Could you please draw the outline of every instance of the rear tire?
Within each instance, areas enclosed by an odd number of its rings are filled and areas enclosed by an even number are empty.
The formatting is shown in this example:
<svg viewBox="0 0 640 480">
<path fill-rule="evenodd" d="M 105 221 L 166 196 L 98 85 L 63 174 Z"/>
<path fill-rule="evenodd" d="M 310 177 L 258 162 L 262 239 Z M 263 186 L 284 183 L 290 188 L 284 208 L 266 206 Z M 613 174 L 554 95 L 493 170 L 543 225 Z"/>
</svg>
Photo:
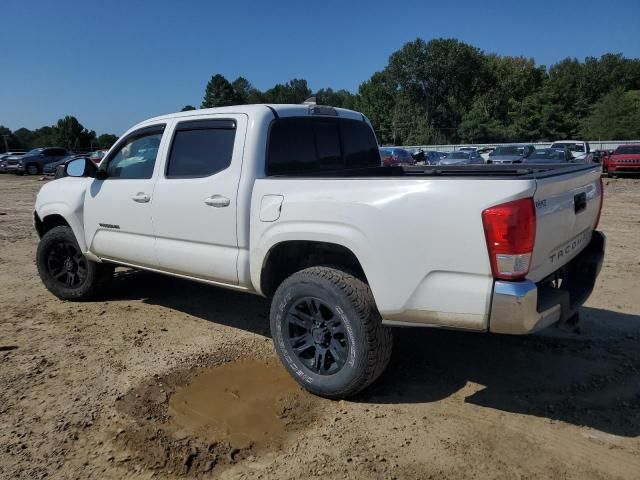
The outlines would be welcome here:
<svg viewBox="0 0 640 480">
<path fill-rule="evenodd" d="M 368 386 L 380 376 L 388 364 L 392 349 L 392 333 L 389 327 L 383 326 L 369 286 L 361 280 L 350 274 L 330 267 L 311 267 L 293 274 L 280 285 L 273 298 L 270 317 L 271 331 L 276 351 L 281 361 L 295 380 L 311 393 L 328 398 L 337 399 L 352 396 Z"/>
<path fill-rule="evenodd" d="M 85 258 L 70 227 L 66 226 L 59 226 L 53 228 L 44 234 L 39 243 L 36 256 L 36 262 L 39 274 L 43 282 L 49 291 L 62 300 L 83 301 L 94 297 L 105 289 L 113 278 L 114 266 L 107 264 L 96 263 Z"/>
</svg>

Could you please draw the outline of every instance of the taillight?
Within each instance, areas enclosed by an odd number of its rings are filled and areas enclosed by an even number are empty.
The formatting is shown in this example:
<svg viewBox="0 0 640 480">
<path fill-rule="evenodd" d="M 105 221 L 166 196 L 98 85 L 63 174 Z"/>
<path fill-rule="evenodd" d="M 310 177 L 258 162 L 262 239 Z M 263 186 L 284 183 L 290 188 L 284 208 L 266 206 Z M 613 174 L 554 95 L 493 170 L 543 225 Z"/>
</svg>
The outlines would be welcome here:
<svg viewBox="0 0 640 480">
<path fill-rule="evenodd" d="M 519 279 L 525 277 L 529 271 L 535 241 L 536 227 L 536 219 L 533 198 L 526 198 L 491 207 L 486 209 L 481 213 L 492 270 L 494 278 L 510 280 Z"/>
<path fill-rule="evenodd" d="M 602 208 L 603 208 L 604 194 L 603 182 L 602 177 L 599 178 L 600 194 L 600 202 L 598 211 L 595 224 L 594 229 L 597 229 L 600 219 Z"/>
</svg>

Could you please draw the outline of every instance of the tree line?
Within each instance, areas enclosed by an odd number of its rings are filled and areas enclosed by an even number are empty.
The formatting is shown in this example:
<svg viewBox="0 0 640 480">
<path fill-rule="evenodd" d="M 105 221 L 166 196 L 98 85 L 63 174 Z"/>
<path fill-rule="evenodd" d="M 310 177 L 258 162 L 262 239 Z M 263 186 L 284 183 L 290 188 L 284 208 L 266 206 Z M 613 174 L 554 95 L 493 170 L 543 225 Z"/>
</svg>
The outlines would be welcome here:
<svg viewBox="0 0 640 480">
<path fill-rule="evenodd" d="M 428 42 L 417 38 L 392 54 L 386 67 L 361 84 L 356 94 L 345 90 L 321 89 L 315 92 L 318 103 L 359 110 L 371 120 L 382 144 L 424 144 L 547 141 L 557 139 L 582 138 L 607 140 L 640 138 L 640 59 L 630 59 L 618 54 L 604 54 L 600 58 L 588 57 L 583 61 L 567 58 L 547 68 L 530 58 L 487 54 L 478 48 L 455 39 L 435 39 Z M 313 94 L 305 79 L 294 79 L 261 92 L 242 76 L 231 82 L 221 74 L 212 75 L 206 87 L 201 108 L 254 103 L 300 103 Z M 184 109 L 188 110 L 196 108 L 188 104 Z"/>
<path fill-rule="evenodd" d="M 112 134 L 103 134 L 98 136 L 95 131 L 86 129 L 74 116 L 65 116 L 51 126 L 46 126 L 33 130 L 22 128 L 12 131 L 8 128 L 0 125 L 0 137 L 0 152 L 4 152 L 6 147 L 11 151 L 26 151 L 34 148 L 54 146 L 66 148 L 70 150 L 87 151 L 108 148 L 114 144 L 118 137 Z"/>
</svg>

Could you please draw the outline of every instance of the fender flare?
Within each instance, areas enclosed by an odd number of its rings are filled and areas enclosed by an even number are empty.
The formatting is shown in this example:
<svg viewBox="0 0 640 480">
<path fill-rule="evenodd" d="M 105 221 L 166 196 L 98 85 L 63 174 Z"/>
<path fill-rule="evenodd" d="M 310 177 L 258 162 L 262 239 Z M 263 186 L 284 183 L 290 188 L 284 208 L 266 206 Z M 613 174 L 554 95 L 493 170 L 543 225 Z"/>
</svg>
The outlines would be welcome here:
<svg viewBox="0 0 640 480">
<path fill-rule="evenodd" d="M 285 222 L 275 224 L 262 233 L 256 245 L 252 245 L 250 253 L 250 273 L 253 286 L 258 293 L 263 294 L 261 287 L 261 275 L 269 254 L 276 246 L 284 242 L 293 241 L 301 241 L 318 242 L 334 244 L 348 249 L 358 261 L 368 279 L 370 279 L 370 273 L 368 266 L 372 265 L 372 253 L 365 248 L 369 243 L 363 233 L 353 226 L 339 223 Z M 374 287 L 370 285 L 373 291 Z"/>
<path fill-rule="evenodd" d="M 53 202 L 41 206 L 36 210 L 36 214 L 43 223 L 47 217 L 53 215 L 59 215 L 65 220 L 72 230 L 80 248 L 85 255 L 89 253 L 86 241 L 84 228 L 82 220 L 82 207 L 74 211 L 68 204 L 61 202 Z"/>
</svg>

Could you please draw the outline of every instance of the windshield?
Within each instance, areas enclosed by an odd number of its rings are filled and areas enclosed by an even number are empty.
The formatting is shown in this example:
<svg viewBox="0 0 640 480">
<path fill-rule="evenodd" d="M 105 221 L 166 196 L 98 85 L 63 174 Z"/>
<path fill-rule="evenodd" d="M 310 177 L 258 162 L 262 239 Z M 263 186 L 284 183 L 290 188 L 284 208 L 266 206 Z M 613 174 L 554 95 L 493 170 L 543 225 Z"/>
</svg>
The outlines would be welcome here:
<svg viewBox="0 0 640 480">
<path fill-rule="evenodd" d="M 553 148 L 568 148 L 570 151 L 575 152 L 585 152 L 584 145 L 580 143 L 555 143 L 550 147 Z"/>
<path fill-rule="evenodd" d="M 37 148 L 32 150 L 27 153 L 29 155 L 34 155 L 39 153 L 43 151 L 45 149 L 43 148 Z"/>
<path fill-rule="evenodd" d="M 524 147 L 498 147 L 493 151 L 492 155 L 495 156 L 505 156 L 509 155 L 513 156 L 518 155 L 522 155 L 524 151 Z"/>
<path fill-rule="evenodd" d="M 540 149 L 533 152 L 529 157 L 530 160 L 534 160 L 551 159 L 555 160 L 564 161 L 565 157 L 564 151 L 556 149 Z"/>
<path fill-rule="evenodd" d="M 629 145 L 625 146 L 620 146 L 616 149 L 614 153 L 618 155 L 633 154 L 640 154 L 640 145 Z"/>
<path fill-rule="evenodd" d="M 448 155 L 447 155 L 446 159 L 468 159 L 470 155 L 468 152 L 460 151 L 456 152 L 453 152 Z"/>
</svg>

